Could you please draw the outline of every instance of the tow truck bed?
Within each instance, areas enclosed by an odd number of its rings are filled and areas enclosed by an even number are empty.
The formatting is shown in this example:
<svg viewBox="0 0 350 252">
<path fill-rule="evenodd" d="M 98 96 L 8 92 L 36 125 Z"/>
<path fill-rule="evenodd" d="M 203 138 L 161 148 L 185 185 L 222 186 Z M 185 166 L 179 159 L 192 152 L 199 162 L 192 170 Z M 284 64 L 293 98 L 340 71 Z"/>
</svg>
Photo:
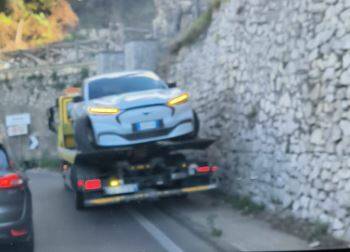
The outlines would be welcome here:
<svg viewBox="0 0 350 252">
<path fill-rule="evenodd" d="M 63 150 L 59 153 L 66 158 L 63 167 L 63 175 L 66 186 L 73 190 L 76 194 L 76 205 L 79 210 L 84 207 L 106 205 L 124 202 L 137 201 L 160 198 L 211 190 L 217 188 L 217 183 L 214 174 L 218 167 L 210 165 L 207 161 L 190 159 L 183 151 L 188 150 L 198 151 L 207 149 L 214 141 L 207 139 L 197 139 L 197 140 L 178 142 L 166 142 L 142 146 L 141 149 L 151 150 L 142 161 L 135 161 L 134 154 L 141 150 L 137 147 L 129 147 L 114 149 L 105 149 L 90 153 L 82 153 L 72 150 Z M 96 188 L 90 188 L 88 183 L 97 183 Z"/>
</svg>

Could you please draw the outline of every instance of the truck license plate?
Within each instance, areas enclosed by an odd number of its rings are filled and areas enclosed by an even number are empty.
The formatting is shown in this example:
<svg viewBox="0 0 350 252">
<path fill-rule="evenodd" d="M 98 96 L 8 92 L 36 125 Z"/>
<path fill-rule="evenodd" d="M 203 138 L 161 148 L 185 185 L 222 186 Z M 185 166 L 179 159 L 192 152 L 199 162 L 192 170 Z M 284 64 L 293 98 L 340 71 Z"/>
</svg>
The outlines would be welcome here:
<svg viewBox="0 0 350 252">
<path fill-rule="evenodd" d="M 138 184 L 125 184 L 127 185 L 122 185 L 118 187 L 106 187 L 105 189 L 105 193 L 111 195 L 119 194 L 132 193 L 139 191 Z"/>
</svg>

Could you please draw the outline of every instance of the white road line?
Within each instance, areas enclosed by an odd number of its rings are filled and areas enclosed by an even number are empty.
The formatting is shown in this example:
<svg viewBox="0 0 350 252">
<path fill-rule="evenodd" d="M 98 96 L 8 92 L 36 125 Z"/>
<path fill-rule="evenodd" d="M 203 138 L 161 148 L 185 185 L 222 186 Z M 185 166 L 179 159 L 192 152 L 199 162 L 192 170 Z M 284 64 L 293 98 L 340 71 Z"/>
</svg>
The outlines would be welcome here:
<svg viewBox="0 0 350 252">
<path fill-rule="evenodd" d="M 168 237 L 159 229 L 152 223 L 142 215 L 140 213 L 133 209 L 128 209 L 127 211 L 148 231 L 161 245 L 166 251 L 171 252 L 182 252 L 184 251 L 180 248 Z"/>
</svg>

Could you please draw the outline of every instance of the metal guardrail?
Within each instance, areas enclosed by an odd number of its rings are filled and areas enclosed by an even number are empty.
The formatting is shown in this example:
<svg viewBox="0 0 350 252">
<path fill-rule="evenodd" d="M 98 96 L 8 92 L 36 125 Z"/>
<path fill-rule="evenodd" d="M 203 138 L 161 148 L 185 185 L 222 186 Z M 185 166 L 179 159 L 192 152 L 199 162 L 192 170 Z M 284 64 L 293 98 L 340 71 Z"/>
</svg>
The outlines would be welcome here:
<svg viewBox="0 0 350 252">
<path fill-rule="evenodd" d="M 14 51 L 10 52 L 2 52 L 1 54 L 3 58 L 16 58 L 20 57 L 28 60 L 33 62 L 33 66 L 20 66 L 20 64 L 7 69 L 0 69 L 0 73 L 16 73 L 20 71 L 21 73 L 26 72 L 40 71 L 49 69 L 56 70 L 68 67 L 95 67 L 96 65 L 94 57 L 97 53 L 103 50 L 105 45 L 107 41 L 102 42 L 99 40 L 82 40 L 84 41 L 60 42 L 51 44 L 44 47 L 32 49 Z M 51 57 L 50 54 L 56 54 L 56 58 L 57 57 L 64 59 L 65 57 L 65 50 L 70 50 L 68 49 L 75 50 L 75 55 L 74 59 L 58 64 L 54 62 L 54 57 Z"/>
<path fill-rule="evenodd" d="M 32 67 L 25 67 L 21 68 L 21 67 L 6 69 L 0 70 L 0 74 L 14 74 L 18 73 L 25 74 L 31 74 L 37 71 L 46 71 L 44 70 L 51 71 L 56 71 L 60 70 L 64 68 L 83 68 L 85 67 L 91 69 L 95 69 L 96 67 L 96 63 L 93 59 L 93 61 L 89 61 L 81 63 L 68 63 L 58 64 L 44 65 L 40 65 Z"/>
</svg>

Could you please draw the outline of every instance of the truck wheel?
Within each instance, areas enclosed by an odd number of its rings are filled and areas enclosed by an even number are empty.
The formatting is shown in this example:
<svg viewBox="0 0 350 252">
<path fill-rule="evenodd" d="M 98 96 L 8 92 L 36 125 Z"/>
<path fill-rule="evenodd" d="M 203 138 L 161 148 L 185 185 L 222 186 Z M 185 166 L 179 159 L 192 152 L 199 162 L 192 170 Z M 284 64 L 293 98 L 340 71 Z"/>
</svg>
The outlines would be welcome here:
<svg viewBox="0 0 350 252">
<path fill-rule="evenodd" d="M 82 192 L 76 191 L 75 194 L 75 205 L 76 209 L 80 211 L 81 209 L 82 211 L 85 207 L 84 202 L 84 196 Z"/>
<path fill-rule="evenodd" d="M 77 149 L 83 152 L 90 152 L 94 151 L 94 144 L 95 142 L 91 124 L 88 118 L 86 118 L 88 117 L 77 120 L 74 124 L 74 136 L 77 147 Z"/>
</svg>

